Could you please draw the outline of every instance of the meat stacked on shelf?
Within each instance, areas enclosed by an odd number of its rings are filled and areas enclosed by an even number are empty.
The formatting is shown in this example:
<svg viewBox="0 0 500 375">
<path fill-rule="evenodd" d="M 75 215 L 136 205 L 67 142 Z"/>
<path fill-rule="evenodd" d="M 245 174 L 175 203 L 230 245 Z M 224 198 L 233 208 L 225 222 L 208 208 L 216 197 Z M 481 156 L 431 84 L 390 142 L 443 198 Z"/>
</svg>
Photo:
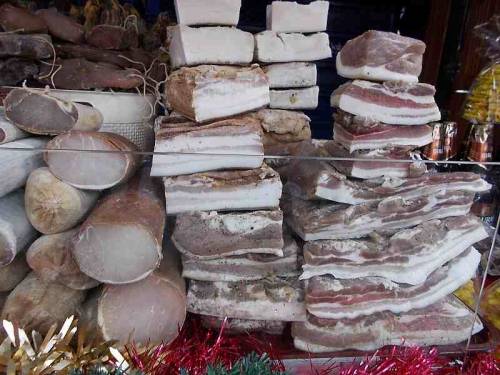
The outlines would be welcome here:
<svg viewBox="0 0 500 375">
<path fill-rule="evenodd" d="M 324 352 L 348 349 L 371 350 L 387 345 L 435 345 L 457 343 L 467 338 L 473 326 L 474 334 L 482 329 L 482 325 L 467 308 L 450 294 L 474 276 L 481 256 L 472 246 L 487 236 L 482 223 L 469 212 L 475 193 L 488 190 L 490 185 L 473 173 L 428 173 L 425 166 L 414 157 L 413 150 L 432 141 L 429 122 L 440 120 L 440 113 L 434 101 L 434 87 L 418 82 L 425 45 L 420 41 L 386 32 L 369 31 L 347 43 L 337 55 L 337 70 L 340 75 L 354 79 L 337 88 L 332 95 L 332 105 L 336 110 L 334 117 L 334 140 L 305 143 L 301 151 L 305 155 L 345 158 L 333 161 L 295 161 L 291 166 L 282 206 L 287 224 L 305 241 L 302 280 L 306 281 L 305 300 L 308 316 L 307 321 L 292 324 L 292 332 L 296 348 L 313 352 Z"/>
<path fill-rule="evenodd" d="M 169 30 L 172 68 L 176 69 L 166 82 L 166 98 L 173 111 L 167 116 L 158 118 L 155 126 L 156 138 L 151 175 L 163 177 L 167 215 L 176 215 L 171 238 L 173 244 L 182 255 L 183 276 L 189 280 L 188 295 L 188 311 L 202 315 L 204 324 L 215 328 L 226 317 L 231 318 L 230 329 L 236 331 L 247 330 L 282 331 L 286 321 L 301 321 L 305 319 L 302 288 L 298 287 L 299 247 L 283 226 L 283 214 L 279 208 L 282 186 L 279 174 L 264 163 L 264 142 L 269 147 L 286 148 L 310 136 L 309 118 L 293 112 L 264 109 L 270 102 L 268 80 L 260 66 L 252 65 L 254 46 L 253 35 L 235 28 L 239 18 L 240 1 L 213 2 L 215 7 L 225 4 L 221 12 L 202 12 L 192 4 L 205 4 L 201 1 L 177 0 L 176 5 L 179 24 Z M 193 24 L 223 25 L 192 28 Z"/>
<path fill-rule="evenodd" d="M 273 1 L 267 8 L 267 30 L 255 35 L 256 46 L 255 55 L 258 62 L 268 64 L 262 68 L 269 79 L 270 89 L 270 108 L 285 109 L 314 109 L 318 106 L 319 88 L 317 84 L 317 69 L 313 61 L 330 58 L 332 54 L 329 43 L 329 37 L 326 33 L 329 5 L 329 1 L 314 1 L 307 4 L 300 4 L 289 1 Z"/>
</svg>

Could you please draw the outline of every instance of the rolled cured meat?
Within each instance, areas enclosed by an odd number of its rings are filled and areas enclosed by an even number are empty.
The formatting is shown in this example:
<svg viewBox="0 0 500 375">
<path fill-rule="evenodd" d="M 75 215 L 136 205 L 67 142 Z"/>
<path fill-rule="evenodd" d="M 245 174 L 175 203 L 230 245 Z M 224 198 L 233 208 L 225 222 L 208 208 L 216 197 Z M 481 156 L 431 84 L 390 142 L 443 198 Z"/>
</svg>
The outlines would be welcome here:
<svg viewBox="0 0 500 375">
<path fill-rule="evenodd" d="M 76 228 L 65 232 L 42 236 L 33 242 L 27 251 L 26 259 L 30 267 L 40 279 L 46 282 L 55 282 L 76 290 L 84 290 L 94 288 L 100 283 L 81 272 L 72 254 L 72 240 L 79 230 Z"/>
<path fill-rule="evenodd" d="M 92 190 L 101 190 L 110 188 L 127 180 L 135 173 L 139 166 L 142 157 L 135 153 L 139 150 L 136 145 L 124 137 L 114 133 L 98 132 L 70 131 L 57 136 L 48 143 L 44 158 L 50 170 L 56 177 L 77 188 Z M 72 151 L 51 152 L 50 150 L 76 150 Z"/>
<path fill-rule="evenodd" d="M 19 128 L 6 119 L 4 109 L 0 107 L 0 144 L 11 142 L 20 139 L 25 138 L 29 136 L 29 134 L 23 131 Z"/>
<path fill-rule="evenodd" d="M 32 172 L 27 181 L 25 191 L 25 207 L 27 216 L 33 226 L 40 232 L 46 234 L 51 234 L 63 232 L 72 228 L 82 221 L 95 204 L 99 196 L 99 191 L 81 190 L 76 188 L 55 177 L 46 166 Z"/>
<path fill-rule="evenodd" d="M 56 324 L 60 325 L 70 316 L 76 313 L 78 308 L 85 298 L 85 292 L 74 290 L 60 284 L 54 283 L 48 283 L 41 280 L 32 272 L 10 293 L 4 305 L 2 312 L 2 318 L 16 323 L 28 332 L 34 330 L 38 332 L 42 335 L 46 335 L 52 325 Z"/>
<path fill-rule="evenodd" d="M 50 135 L 56 135 L 71 130 L 96 131 L 101 127 L 103 121 L 103 117 L 99 111 L 91 106 L 72 102 L 60 99 L 50 95 L 50 92 L 46 93 L 25 88 L 17 88 L 10 91 L 4 100 L 5 114 L 8 119 L 21 129 L 33 134 Z"/>
<path fill-rule="evenodd" d="M 37 236 L 37 232 L 29 222 L 25 212 L 24 201 L 24 190 L 18 190 L 0 198 L 0 267 L 8 265 L 13 262 L 17 254 L 24 250 Z"/>
<path fill-rule="evenodd" d="M 148 176 L 149 170 L 145 169 L 125 185 L 111 192 L 101 200 L 82 225 L 74 241 L 73 253 L 82 272 L 95 279 L 108 284 L 125 284 L 140 281 L 153 272 L 159 266 L 162 256 L 162 248 L 163 232 L 165 224 L 165 205 L 160 187 Z"/>
<path fill-rule="evenodd" d="M 24 254 L 19 254 L 10 264 L 6 266 L 0 267 L 0 293 L 4 292 L 8 292 L 15 288 L 24 278 L 30 270 L 30 268 L 27 263 Z"/>
</svg>

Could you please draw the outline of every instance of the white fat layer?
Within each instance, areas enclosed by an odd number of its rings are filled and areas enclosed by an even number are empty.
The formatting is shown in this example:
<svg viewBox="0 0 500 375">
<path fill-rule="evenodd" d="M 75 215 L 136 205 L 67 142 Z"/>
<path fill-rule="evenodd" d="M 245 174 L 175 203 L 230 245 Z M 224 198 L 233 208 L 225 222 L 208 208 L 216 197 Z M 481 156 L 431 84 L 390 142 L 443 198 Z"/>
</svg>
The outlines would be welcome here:
<svg viewBox="0 0 500 375">
<path fill-rule="evenodd" d="M 407 166 L 402 163 L 397 163 L 394 165 L 388 165 L 384 167 L 371 168 L 370 162 L 366 163 L 363 161 L 358 162 L 354 162 L 354 163 L 350 171 L 350 176 L 362 179 L 371 179 L 381 177 L 391 177 L 404 178 L 408 177 L 409 170 L 408 166 Z M 363 166 L 364 163 L 367 166 Z M 361 164 L 361 167 L 358 165 Z"/>
<path fill-rule="evenodd" d="M 290 63 L 273 64 L 263 68 L 269 81 L 270 88 L 294 88 L 315 86 L 317 82 L 317 69 L 315 64 L 302 62 L 294 62 Z"/>
<path fill-rule="evenodd" d="M 374 81 L 403 81 L 413 83 L 418 83 L 418 76 L 391 71 L 382 66 L 373 67 L 364 65 L 359 67 L 352 67 L 342 64 L 341 59 L 341 52 L 338 52 L 336 59 L 336 68 L 339 75 L 346 78 L 355 79 L 364 79 Z"/>
<path fill-rule="evenodd" d="M 273 1 L 266 9 L 266 25 L 268 30 L 279 32 L 294 32 L 305 33 L 325 31 L 327 27 L 329 5 L 329 1 L 314 1 L 308 4 L 299 4 L 295 2 L 287 1 Z"/>
<path fill-rule="evenodd" d="M 314 109 L 318 106 L 319 90 L 319 86 L 314 86 L 309 88 L 281 90 L 270 90 L 270 108 L 277 109 Z"/>
<path fill-rule="evenodd" d="M 265 31 L 255 35 L 256 45 L 256 56 L 258 61 L 271 63 L 274 62 L 291 62 L 314 61 L 332 57 L 332 52 L 330 48 L 328 34 L 324 33 L 318 33 L 310 35 L 306 35 L 295 33 L 276 33 L 272 31 Z"/>
<path fill-rule="evenodd" d="M 253 59 L 254 43 L 254 38 L 252 34 L 235 28 L 227 27 L 208 27 L 192 28 L 188 26 L 179 25 L 171 28 L 172 37 L 169 49 L 172 67 L 187 66 L 206 64 L 247 64 L 251 63 Z"/>
<path fill-rule="evenodd" d="M 174 0 L 177 18 L 177 23 L 185 25 L 228 25 L 235 26 L 238 24 L 241 5 L 241 0 L 212 0 L 208 1 L 204 0 Z"/>
<path fill-rule="evenodd" d="M 195 188 L 190 191 L 176 191 L 175 184 L 165 188 L 167 214 L 171 215 L 191 211 L 232 210 L 253 210 L 265 208 L 274 208 L 279 206 L 279 200 L 281 196 L 282 186 L 278 179 L 273 181 L 263 181 L 256 184 L 249 184 L 236 187 L 216 187 L 205 192 L 200 192 L 198 188 Z"/>
<path fill-rule="evenodd" d="M 207 223 L 209 228 L 214 230 L 228 232 L 231 234 L 250 233 L 261 230 L 271 225 L 276 224 L 276 220 L 262 216 L 258 217 L 253 215 L 232 215 L 218 215 L 212 220 L 208 220 Z"/>
<path fill-rule="evenodd" d="M 380 90 L 380 84 L 365 80 L 355 80 L 351 83 L 355 86 L 365 89 L 369 89 L 374 88 L 382 92 L 386 96 L 392 97 L 400 99 L 410 100 L 413 102 L 420 104 L 435 104 L 434 96 L 431 95 L 419 96 L 406 92 L 393 92 L 388 89 Z M 430 85 L 421 83 L 420 85 L 434 87 Z"/>
<path fill-rule="evenodd" d="M 438 283 L 431 286 L 419 295 L 408 298 L 398 298 L 394 300 L 384 299 L 386 300 L 369 301 L 358 304 L 344 306 L 333 303 L 320 303 L 307 305 L 307 310 L 312 314 L 320 318 L 335 319 L 353 319 L 365 315 L 369 315 L 383 311 L 390 311 L 397 314 L 407 312 L 413 309 L 417 309 L 426 307 L 440 300 L 453 292 L 472 278 L 477 270 L 481 257 L 480 253 L 473 249 L 466 255 L 458 258 L 451 262 L 448 266 L 446 277 Z M 397 285 L 391 284 L 391 289 Z"/>
</svg>

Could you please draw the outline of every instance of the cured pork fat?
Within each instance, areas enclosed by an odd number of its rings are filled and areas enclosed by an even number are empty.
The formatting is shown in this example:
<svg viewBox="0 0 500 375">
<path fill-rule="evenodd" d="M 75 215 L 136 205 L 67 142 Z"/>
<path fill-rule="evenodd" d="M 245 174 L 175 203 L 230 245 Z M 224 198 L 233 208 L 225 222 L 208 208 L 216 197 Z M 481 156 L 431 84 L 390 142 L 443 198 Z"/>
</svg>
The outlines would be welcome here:
<svg viewBox="0 0 500 375">
<path fill-rule="evenodd" d="M 345 204 L 307 201 L 287 196 L 282 200 L 282 206 L 288 225 L 305 241 L 310 241 L 324 239 L 342 239 L 363 237 L 374 231 L 384 231 L 401 229 L 417 225 L 425 221 L 449 217 L 466 215 L 469 211 L 475 194 L 471 192 L 454 191 L 450 192 L 445 191 L 429 196 L 423 196 L 411 199 L 404 199 L 398 196 L 387 198 L 381 201 L 352 206 Z"/>
<path fill-rule="evenodd" d="M 261 332 L 272 335 L 280 335 L 283 333 L 286 326 L 286 322 L 278 321 L 255 320 L 239 319 L 223 319 L 215 317 L 201 315 L 200 319 L 204 327 L 214 330 L 218 332 L 224 327 L 224 331 L 226 334 L 235 335 L 251 333 L 257 332 Z"/>
<path fill-rule="evenodd" d="M 329 5 L 329 1 L 313 1 L 308 4 L 301 4 L 291 1 L 273 1 L 267 8 L 267 29 L 277 32 L 289 32 L 308 33 L 325 31 L 327 27 Z"/>
<path fill-rule="evenodd" d="M 24 279 L 26 275 L 30 270 L 30 268 L 26 262 L 24 254 L 19 254 L 9 265 L 0 267 L 0 293 L 8 292 L 12 290 Z M 0 310 L 1 312 L 1 305 Z"/>
<path fill-rule="evenodd" d="M 437 220 L 431 220 L 409 229 L 403 229 L 392 235 L 373 233 L 367 238 L 355 240 L 350 239 L 342 240 L 327 240 L 307 242 L 304 246 L 304 264 L 301 279 L 308 279 L 314 276 L 331 275 L 339 279 L 355 279 L 363 277 L 382 277 L 395 282 L 415 285 L 424 283 L 430 273 L 456 257 L 475 243 L 484 239 L 488 236 L 481 221 L 471 215 Z"/>
<path fill-rule="evenodd" d="M 172 240 L 176 248 L 186 257 L 205 260 L 238 255 L 251 254 L 269 254 L 277 256 L 283 256 L 283 248 L 284 244 L 282 232 L 283 214 L 279 209 L 272 211 L 258 211 L 237 213 L 195 212 L 177 216 L 174 231 L 172 235 Z"/>
<path fill-rule="evenodd" d="M 167 214 L 171 215 L 191 211 L 234 210 L 252 210 L 279 207 L 279 200 L 281 196 L 282 186 L 279 174 L 264 164 L 261 168 L 246 170 L 206 172 L 190 175 L 164 178 L 165 193 Z"/>
<path fill-rule="evenodd" d="M 314 109 L 318 106 L 319 90 L 319 86 L 312 86 L 314 87 L 282 90 L 270 90 L 270 108 L 287 109 Z"/>
<path fill-rule="evenodd" d="M 262 68 L 268 78 L 270 87 L 271 89 L 278 88 L 295 88 L 316 86 L 317 82 L 317 69 L 315 63 L 301 62 L 292 62 L 288 63 L 284 63 L 267 65 Z"/>
<path fill-rule="evenodd" d="M 0 33 L 0 57 L 16 57 L 36 60 L 47 59 L 53 57 L 52 41 L 49 35 L 43 34 L 26 35 L 14 33 Z"/>
<path fill-rule="evenodd" d="M 30 135 L 23 131 L 6 119 L 4 109 L 0 107 L 0 144 L 16 141 L 16 140 L 28 137 Z"/>
<path fill-rule="evenodd" d="M 422 60 L 426 47 L 425 43 L 416 39 L 402 36 L 395 33 L 380 31 L 370 30 L 347 42 L 337 55 L 336 62 L 336 68 L 339 75 L 343 77 L 354 79 L 363 79 L 377 81 L 397 81 L 418 82 L 418 78 L 422 70 Z"/>
<path fill-rule="evenodd" d="M 199 125 L 189 121 L 185 122 L 181 119 L 169 117 L 159 118 L 156 125 L 156 136 L 152 167 L 152 176 L 174 176 L 221 169 L 248 169 L 260 167 L 264 159 L 263 155 L 262 130 L 259 121 L 249 115 L 215 121 L 205 125 Z"/>
<path fill-rule="evenodd" d="M 176 111 L 196 122 L 201 122 L 230 116 L 257 109 L 268 105 L 270 101 L 269 92 L 269 84 L 266 76 L 260 67 L 256 66 L 239 68 L 227 66 L 203 65 L 195 67 L 179 69 L 170 75 L 165 86 L 166 95 L 169 105 Z"/>
<path fill-rule="evenodd" d="M 378 83 L 360 80 L 354 80 L 341 85 L 332 93 L 331 100 L 332 107 L 339 108 L 354 115 L 367 117 L 374 121 L 396 125 L 419 125 L 441 120 L 441 114 L 434 100 L 435 88 L 430 85 L 422 83 L 411 83 L 399 81 L 393 81 Z"/>
<path fill-rule="evenodd" d="M 205 0 L 174 0 L 178 24 L 185 25 L 223 25 L 236 26 L 238 23 L 241 5 L 241 0 L 211 0 L 209 3 Z"/>
<path fill-rule="evenodd" d="M 308 280 L 305 293 L 306 309 L 313 315 L 321 318 L 336 319 L 348 318 L 352 319 L 364 315 L 370 315 L 382 311 L 390 311 L 394 313 L 405 313 L 414 309 L 423 308 L 440 300 L 460 287 L 474 277 L 481 258 L 480 253 L 471 248 L 441 267 L 432 272 L 424 282 L 416 285 L 398 284 L 381 277 L 370 277 L 351 279 L 336 279 L 331 276 L 316 276 Z"/>
<path fill-rule="evenodd" d="M 173 69 L 183 66 L 189 66 L 205 64 L 214 64 L 243 65 L 251 63 L 253 59 L 254 47 L 254 38 L 252 34 L 235 28 L 227 27 L 210 27 L 192 28 L 188 26 L 178 25 L 169 28 L 170 37 L 171 37 L 169 48 L 170 61 Z"/>
<path fill-rule="evenodd" d="M 473 334 L 477 333 L 483 329 L 483 325 L 463 303 L 453 296 L 448 296 L 435 304 L 400 315 L 389 312 L 382 312 L 354 319 L 322 319 L 309 315 L 306 323 L 292 323 L 292 334 L 296 348 L 314 353 L 320 353 L 338 351 L 347 349 L 366 350 L 375 350 L 386 345 L 423 346 L 443 345 L 460 343 L 468 338 L 473 326 Z"/>
<path fill-rule="evenodd" d="M 303 291 L 299 281 L 295 278 L 276 278 L 254 281 L 230 282 L 211 282 L 191 280 L 188 290 L 187 304 L 189 312 L 222 318 L 229 317 L 240 319 L 292 321 L 305 321 L 306 315 L 303 299 Z"/>
</svg>

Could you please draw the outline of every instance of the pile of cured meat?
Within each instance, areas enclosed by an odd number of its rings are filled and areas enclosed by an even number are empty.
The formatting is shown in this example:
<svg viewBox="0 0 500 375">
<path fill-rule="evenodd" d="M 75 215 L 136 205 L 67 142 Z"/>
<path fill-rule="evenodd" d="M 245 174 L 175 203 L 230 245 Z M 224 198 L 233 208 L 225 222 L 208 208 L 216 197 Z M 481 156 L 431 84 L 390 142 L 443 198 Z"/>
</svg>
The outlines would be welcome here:
<svg viewBox="0 0 500 375">
<path fill-rule="evenodd" d="M 347 349 L 371 350 L 387 345 L 437 345 L 457 343 L 466 339 L 473 328 L 474 334 L 482 329 L 482 323 L 451 293 L 476 275 L 480 255 L 473 245 L 487 236 L 482 223 L 469 212 L 475 193 L 487 190 L 491 187 L 478 176 L 471 173 L 429 173 L 414 155 L 414 149 L 431 142 L 431 128 L 426 124 L 440 119 L 440 113 L 434 101 L 434 87 L 418 82 L 425 44 L 417 40 L 386 32 L 369 31 L 346 43 L 337 56 L 337 73 L 352 80 L 335 89 L 330 101 L 334 109 L 334 140 L 305 144 L 302 148 L 303 155 L 337 157 L 334 161 L 296 161 L 291 165 L 283 205 L 286 221 L 304 241 L 304 263 L 301 278 L 305 283 L 306 322 L 293 323 L 292 332 L 296 348 L 312 352 L 326 352 Z"/>
</svg>

